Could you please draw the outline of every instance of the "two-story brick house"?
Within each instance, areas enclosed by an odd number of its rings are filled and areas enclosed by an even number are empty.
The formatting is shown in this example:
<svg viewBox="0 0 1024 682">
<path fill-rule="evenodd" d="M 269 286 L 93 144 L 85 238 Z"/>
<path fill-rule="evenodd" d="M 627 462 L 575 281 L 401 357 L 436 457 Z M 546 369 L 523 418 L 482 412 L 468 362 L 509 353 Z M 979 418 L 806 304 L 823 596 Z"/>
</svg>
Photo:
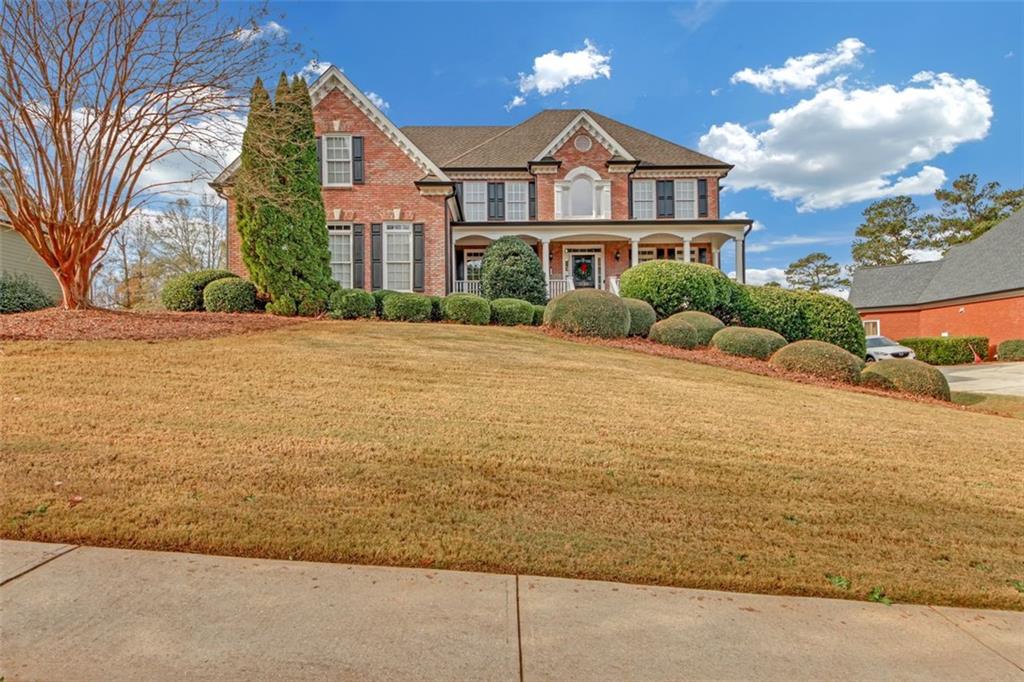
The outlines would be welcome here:
<svg viewBox="0 0 1024 682">
<path fill-rule="evenodd" d="M 744 281 L 745 261 L 744 240 L 753 221 L 719 218 L 719 185 L 732 166 L 588 110 L 545 110 L 515 126 L 395 126 L 339 69 L 331 67 L 310 86 L 313 107 L 334 277 L 346 287 L 419 291 L 438 296 L 455 291 L 478 291 L 480 262 L 485 247 L 500 236 L 515 235 L 534 247 L 543 264 L 551 296 L 573 287 L 597 287 L 617 291 L 618 276 L 634 263 L 661 258 L 706 263 L 721 268 L 720 251 L 728 240 L 736 242 L 735 270 Z M 237 160 L 211 184 L 228 202 L 228 260 L 231 270 L 244 274 L 230 186 Z"/>
</svg>

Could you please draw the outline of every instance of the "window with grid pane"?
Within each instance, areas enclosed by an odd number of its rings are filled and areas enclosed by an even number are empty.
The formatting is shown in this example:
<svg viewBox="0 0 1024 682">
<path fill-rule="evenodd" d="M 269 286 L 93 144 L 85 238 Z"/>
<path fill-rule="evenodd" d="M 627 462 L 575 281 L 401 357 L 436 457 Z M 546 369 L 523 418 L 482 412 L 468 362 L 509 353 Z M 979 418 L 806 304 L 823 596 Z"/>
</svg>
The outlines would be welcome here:
<svg viewBox="0 0 1024 682">
<path fill-rule="evenodd" d="M 696 180 L 676 180 L 674 187 L 674 200 L 675 198 L 674 217 L 677 219 L 695 219 L 697 216 L 697 201 Z"/>
<path fill-rule="evenodd" d="M 506 220 L 511 221 L 523 221 L 528 220 L 529 212 L 528 204 L 529 200 L 527 182 L 507 182 L 505 188 L 506 216 Z"/>
<path fill-rule="evenodd" d="M 351 137 L 346 135 L 328 135 L 323 138 L 324 177 L 326 185 L 350 185 L 352 181 L 352 158 Z"/>
<path fill-rule="evenodd" d="M 352 287 L 352 230 L 350 225 L 330 224 L 328 228 L 330 259 L 332 278 L 343 287 L 348 288 Z"/>
<path fill-rule="evenodd" d="M 463 185 L 463 195 L 465 218 L 466 221 L 487 221 L 487 182 L 465 182 Z"/>
<path fill-rule="evenodd" d="M 641 180 L 637 181 L 633 181 L 633 218 L 645 220 L 655 218 L 655 181 L 651 180 Z"/>
<path fill-rule="evenodd" d="M 386 289 L 398 291 L 412 291 L 413 264 L 413 239 L 412 226 L 408 224 L 384 224 L 384 281 Z"/>
</svg>

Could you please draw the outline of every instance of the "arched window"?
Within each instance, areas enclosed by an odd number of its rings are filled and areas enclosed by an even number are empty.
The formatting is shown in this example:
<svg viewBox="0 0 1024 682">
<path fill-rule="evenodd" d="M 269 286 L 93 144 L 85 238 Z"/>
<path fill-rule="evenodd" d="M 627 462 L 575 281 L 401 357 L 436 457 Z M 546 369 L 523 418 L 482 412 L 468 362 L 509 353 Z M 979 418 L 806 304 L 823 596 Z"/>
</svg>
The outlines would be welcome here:
<svg viewBox="0 0 1024 682">
<path fill-rule="evenodd" d="M 594 215 L 594 196 L 593 181 L 588 177 L 578 177 L 571 182 L 569 194 L 570 200 L 570 215 L 579 217 L 590 216 Z"/>
<path fill-rule="evenodd" d="M 568 173 L 563 180 L 555 183 L 555 218 L 562 219 L 610 218 L 610 182 L 603 180 L 597 172 L 587 167 L 577 167 Z"/>
</svg>

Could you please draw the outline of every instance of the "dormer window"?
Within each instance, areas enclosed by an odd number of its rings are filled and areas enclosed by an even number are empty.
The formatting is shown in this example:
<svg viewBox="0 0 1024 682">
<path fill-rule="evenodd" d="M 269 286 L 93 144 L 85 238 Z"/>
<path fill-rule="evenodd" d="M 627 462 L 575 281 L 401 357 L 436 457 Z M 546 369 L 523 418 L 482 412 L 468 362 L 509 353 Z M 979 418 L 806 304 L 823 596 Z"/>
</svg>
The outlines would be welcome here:
<svg viewBox="0 0 1024 682">
<path fill-rule="evenodd" d="M 610 182 L 604 180 L 592 169 L 585 167 L 578 167 L 569 172 L 563 180 L 555 183 L 555 219 L 607 219 L 611 218 Z"/>
</svg>

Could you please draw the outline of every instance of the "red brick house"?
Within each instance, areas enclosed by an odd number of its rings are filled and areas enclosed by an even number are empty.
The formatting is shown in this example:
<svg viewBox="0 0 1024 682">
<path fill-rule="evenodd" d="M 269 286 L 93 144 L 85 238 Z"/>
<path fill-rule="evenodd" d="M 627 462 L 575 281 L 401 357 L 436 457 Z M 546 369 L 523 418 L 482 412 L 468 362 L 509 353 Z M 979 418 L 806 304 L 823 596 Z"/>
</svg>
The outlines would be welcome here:
<svg viewBox="0 0 1024 682">
<path fill-rule="evenodd" d="M 618 276 L 633 263 L 662 258 L 721 265 L 719 253 L 726 242 L 736 241 L 735 270 L 744 281 L 745 242 L 752 220 L 719 218 L 719 187 L 732 166 L 588 110 L 546 110 L 514 126 L 395 126 L 339 69 L 331 67 L 310 86 L 319 152 L 334 277 L 346 287 L 419 291 L 434 295 L 479 291 L 479 264 L 485 247 L 500 236 L 516 235 L 534 248 L 545 267 L 551 296 L 574 286 L 617 290 Z M 230 185 L 237 161 L 210 184 L 228 201 L 228 264 L 233 271 L 244 274 Z"/>
<path fill-rule="evenodd" d="M 1020 210 L 973 241 L 952 247 L 940 261 L 857 269 L 851 282 L 850 302 L 857 308 L 868 335 L 879 334 L 895 339 L 919 336 L 944 336 L 980 335 L 989 337 L 991 353 L 1002 340 L 1024 338 L 1024 210 Z"/>
</svg>

